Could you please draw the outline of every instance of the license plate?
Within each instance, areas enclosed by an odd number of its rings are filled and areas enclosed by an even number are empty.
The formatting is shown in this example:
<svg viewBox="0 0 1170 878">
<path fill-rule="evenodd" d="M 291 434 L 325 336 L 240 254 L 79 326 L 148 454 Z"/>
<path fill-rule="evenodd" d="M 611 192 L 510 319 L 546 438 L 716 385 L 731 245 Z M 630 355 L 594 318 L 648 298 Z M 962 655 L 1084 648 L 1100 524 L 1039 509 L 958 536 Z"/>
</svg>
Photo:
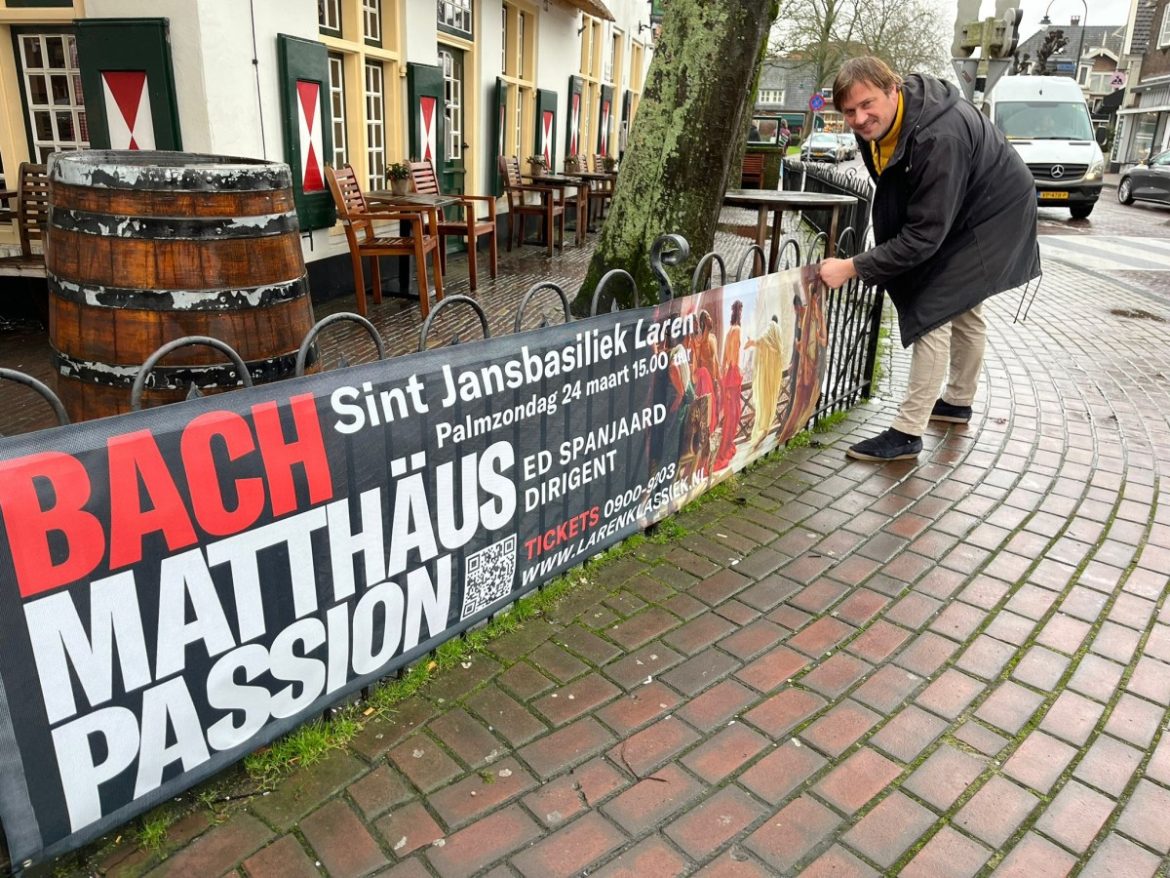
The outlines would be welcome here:
<svg viewBox="0 0 1170 878">
<path fill-rule="evenodd" d="M 1069 196 L 1069 193 L 1065 191 L 1042 191 L 1038 193 L 1041 200 L 1068 200 Z"/>
</svg>

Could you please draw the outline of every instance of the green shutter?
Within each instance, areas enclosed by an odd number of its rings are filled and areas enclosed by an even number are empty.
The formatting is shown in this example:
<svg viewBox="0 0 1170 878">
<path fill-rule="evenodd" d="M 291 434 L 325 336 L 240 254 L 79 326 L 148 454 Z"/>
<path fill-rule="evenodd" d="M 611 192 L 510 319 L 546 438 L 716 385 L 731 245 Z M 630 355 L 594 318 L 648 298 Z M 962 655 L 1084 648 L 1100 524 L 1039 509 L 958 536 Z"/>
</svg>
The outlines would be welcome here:
<svg viewBox="0 0 1170 878">
<path fill-rule="evenodd" d="M 608 156 L 614 154 L 616 150 L 615 145 L 609 142 L 611 132 L 613 115 L 615 111 L 614 104 L 614 90 L 612 86 L 602 85 L 600 91 L 600 97 L 596 117 L 598 121 L 597 142 L 597 153 Z"/>
<path fill-rule="evenodd" d="M 330 227 L 335 223 L 335 207 L 328 187 L 306 193 L 304 189 L 303 160 L 300 132 L 300 102 L 298 96 L 298 84 L 317 85 L 317 105 L 315 112 L 320 115 L 322 138 L 322 163 L 328 163 L 332 157 L 332 125 L 329 92 L 328 57 L 326 47 L 319 43 L 278 33 L 277 39 L 281 84 L 282 124 L 286 159 L 292 171 L 294 198 L 301 230 L 308 230 Z"/>
<path fill-rule="evenodd" d="M 497 197 L 503 194 L 503 184 L 499 169 L 498 159 L 505 154 L 505 122 L 507 91 L 508 86 L 505 80 L 497 76 L 495 90 L 495 110 L 492 122 L 493 135 L 490 156 L 490 167 L 494 169 L 491 177 L 494 181 L 492 192 Z"/>
<path fill-rule="evenodd" d="M 411 160 L 426 160 L 427 139 L 424 129 L 424 100 L 433 99 L 434 103 L 431 109 L 435 134 L 434 154 L 429 157 L 437 174 L 441 172 L 445 161 L 445 116 L 444 112 L 445 88 L 442 68 L 436 65 L 428 65 L 411 62 L 407 66 L 409 150 Z"/>
<path fill-rule="evenodd" d="M 551 114 L 551 127 L 548 141 L 550 154 L 550 171 L 556 167 L 556 149 L 555 145 L 556 129 L 557 95 L 555 91 L 543 89 L 538 89 L 536 95 L 536 128 L 533 154 L 542 154 L 544 150 L 543 134 L 546 114 Z"/>
<path fill-rule="evenodd" d="M 78 54 L 90 141 L 92 148 L 107 149 L 111 147 L 110 126 L 107 116 L 103 73 L 142 72 L 146 74 L 146 87 L 153 127 L 154 148 L 161 150 L 181 150 L 182 146 L 175 91 L 174 76 L 168 40 L 168 20 L 161 18 L 110 19 L 89 18 L 76 21 Z"/>
<path fill-rule="evenodd" d="M 575 154 L 584 154 L 588 149 L 587 145 L 577 143 L 580 121 L 580 114 L 583 91 L 583 81 L 579 76 L 571 75 L 569 79 L 566 134 L 566 155 Z"/>
</svg>

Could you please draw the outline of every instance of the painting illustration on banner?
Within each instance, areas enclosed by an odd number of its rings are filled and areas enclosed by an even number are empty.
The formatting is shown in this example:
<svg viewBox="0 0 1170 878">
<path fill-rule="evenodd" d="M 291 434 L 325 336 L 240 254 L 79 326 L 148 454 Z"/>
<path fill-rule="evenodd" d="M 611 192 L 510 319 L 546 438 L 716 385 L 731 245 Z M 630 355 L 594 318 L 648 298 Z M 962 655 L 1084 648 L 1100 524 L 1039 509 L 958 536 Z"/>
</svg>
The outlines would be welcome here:
<svg viewBox="0 0 1170 878">
<path fill-rule="evenodd" d="M 822 287 L 809 267 L 746 281 L 649 307 L 285 381 L 169 406 L 0 440 L 0 811 L 14 861 L 37 860 L 74 848 L 198 782 L 454 636 L 542 583 L 667 515 L 804 428 L 818 402 L 826 342 Z"/>
</svg>

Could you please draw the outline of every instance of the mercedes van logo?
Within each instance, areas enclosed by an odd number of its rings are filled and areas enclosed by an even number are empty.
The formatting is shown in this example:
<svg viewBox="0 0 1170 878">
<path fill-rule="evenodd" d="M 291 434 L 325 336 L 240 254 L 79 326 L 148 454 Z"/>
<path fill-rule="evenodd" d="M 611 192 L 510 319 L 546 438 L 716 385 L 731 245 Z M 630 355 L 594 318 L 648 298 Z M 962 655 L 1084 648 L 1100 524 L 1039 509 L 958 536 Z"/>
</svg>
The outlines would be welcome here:
<svg viewBox="0 0 1170 878">
<path fill-rule="evenodd" d="M 1059 179 L 1063 177 L 1065 172 L 1063 165 L 1057 164 L 1052 166 L 1051 173 L 1051 177 L 1054 179 Z"/>
</svg>

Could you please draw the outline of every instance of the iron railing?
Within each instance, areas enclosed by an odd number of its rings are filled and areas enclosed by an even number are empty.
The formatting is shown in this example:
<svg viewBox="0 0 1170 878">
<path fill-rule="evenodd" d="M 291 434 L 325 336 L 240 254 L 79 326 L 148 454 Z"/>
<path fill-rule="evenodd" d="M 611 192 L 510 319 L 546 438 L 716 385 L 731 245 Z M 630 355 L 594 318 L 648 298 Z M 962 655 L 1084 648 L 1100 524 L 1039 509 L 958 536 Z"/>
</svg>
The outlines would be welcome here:
<svg viewBox="0 0 1170 878">
<path fill-rule="evenodd" d="M 785 158 L 782 179 L 782 188 L 787 190 L 849 195 L 857 199 L 855 206 L 842 212 L 839 229 L 853 228 L 858 243 L 865 242 L 869 228 L 873 189 L 869 179 L 863 174 L 855 173 L 853 167 L 846 171 L 820 163 L 803 162 L 794 158 Z M 818 232 L 827 231 L 829 212 L 809 210 L 804 212 L 804 217 Z"/>
</svg>

